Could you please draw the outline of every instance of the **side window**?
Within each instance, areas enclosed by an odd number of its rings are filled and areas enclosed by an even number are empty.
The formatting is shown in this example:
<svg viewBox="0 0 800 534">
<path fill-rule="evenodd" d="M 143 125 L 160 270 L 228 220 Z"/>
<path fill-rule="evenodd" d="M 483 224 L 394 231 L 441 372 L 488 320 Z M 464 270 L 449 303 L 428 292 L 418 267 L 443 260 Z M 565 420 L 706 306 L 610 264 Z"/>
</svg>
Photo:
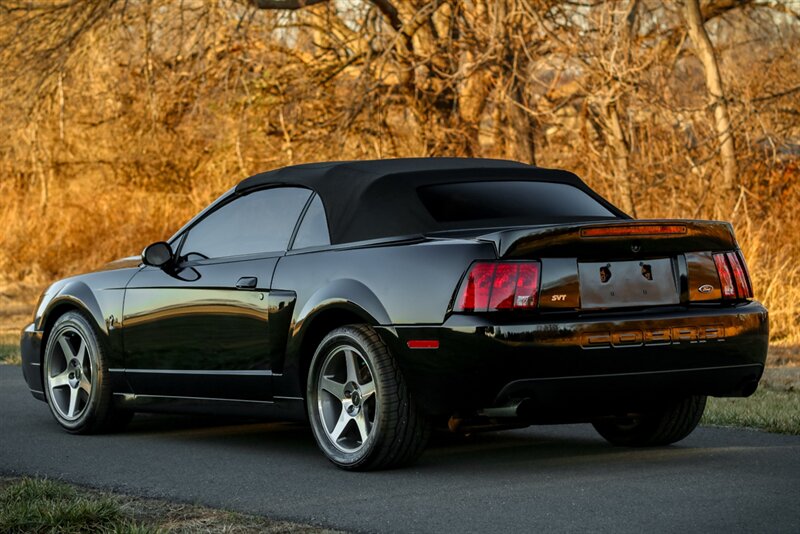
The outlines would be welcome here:
<svg viewBox="0 0 800 534">
<path fill-rule="evenodd" d="M 282 251 L 286 250 L 291 235 L 303 207 L 312 193 L 306 189 L 300 188 L 281 187 L 256 191 L 234 200 L 211 213 L 189 230 L 180 253 L 185 257 L 190 255 L 208 258 L 216 258 L 263 252 Z"/>
<path fill-rule="evenodd" d="M 320 197 L 316 196 L 309 207 L 299 228 L 292 249 L 299 249 L 309 247 L 324 246 L 330 244 L 329 232 L 324 208 Z"/>
</svg>

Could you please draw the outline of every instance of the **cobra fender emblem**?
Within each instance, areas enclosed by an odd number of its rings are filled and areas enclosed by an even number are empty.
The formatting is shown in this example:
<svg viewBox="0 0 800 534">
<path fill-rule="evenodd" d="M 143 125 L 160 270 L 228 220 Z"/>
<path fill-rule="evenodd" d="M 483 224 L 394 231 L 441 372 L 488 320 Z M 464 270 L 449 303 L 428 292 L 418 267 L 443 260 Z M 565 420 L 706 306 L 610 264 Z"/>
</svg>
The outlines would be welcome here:
<svg viewBox="0 0 800 534">
<path fill-rule="evenodd" d="M 709 293 L 713 290 L 713 286 L 709 284 L 704 284 L 697 288 L 700 293 L 705 293 L 703 294 Z"/>
</svg>

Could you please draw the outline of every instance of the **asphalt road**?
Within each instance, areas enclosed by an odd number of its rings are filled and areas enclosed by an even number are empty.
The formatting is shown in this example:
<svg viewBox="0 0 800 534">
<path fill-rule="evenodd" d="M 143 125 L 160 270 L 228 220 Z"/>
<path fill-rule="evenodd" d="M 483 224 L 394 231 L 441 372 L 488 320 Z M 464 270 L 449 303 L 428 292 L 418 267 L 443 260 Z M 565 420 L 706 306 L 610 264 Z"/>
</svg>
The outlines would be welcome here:
<svg viewBox="0 0 800 534">
<path fill-rule="evenodd" d="M 314 443 L 310 431 L 302 426 L 278 423 L 238 423 L 174 416 L 137 416 L 128 431 L 117 435 L 73 436 L 60 430 L 44 404 L 30 397 L 18 367 L 0 366 L 0 474 L 48 476 L 96 488 L 193 503 L 350 530 L 376 532 L 529 532 L 539 531 L 674 532 L 800 532 L 800 438 L 740 430 L 701 428 L 678 446 L 646 450 L 614 449 L 598 437 L 588 425 L 553 426 L 482 435 L 463 442 L 441 441 L 430 448 L 415 467 L 394 471 L 362 474 L 341 472 L 326 461 Z"/>
</svg>

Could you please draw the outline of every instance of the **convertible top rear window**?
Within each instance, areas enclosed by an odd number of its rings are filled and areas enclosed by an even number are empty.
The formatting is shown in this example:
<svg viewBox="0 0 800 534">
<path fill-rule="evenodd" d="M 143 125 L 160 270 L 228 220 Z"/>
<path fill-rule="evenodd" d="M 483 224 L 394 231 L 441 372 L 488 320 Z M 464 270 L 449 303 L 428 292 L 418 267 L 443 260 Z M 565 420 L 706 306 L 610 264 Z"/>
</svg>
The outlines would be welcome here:
<svg viewBox="0 0 800 534">
<path fill-rule="evenodd" d="M 470 182 L 430 185 L 418 188 L 418 195 L 431 216 L 439 223 L 449 223 L 453 222 L 502 224 L 545 224 L 559 222 L 576 222 L 586 220 L 613 219 L 618 218 L 600 203 L 585 192 L 570 184 L 534 181 L 474 181 Z"/>
<path fill-rule="evenodd" d="M 484 159 L 456 158 L 412 158 L 404 159 L 312 163 L 282 168 L 253 176 L 237 184 L 236 191 L 241 193 L 267 186 L 295 186 L 306 187 L 316 192 L 324 205 L 331 245 L 355 242 L 450 231 L 616 219 L 628 219 L 626 215 L 595 193 L 576 175 L 565 170 L 539 168 L 518 162 Z"/>
</svg>

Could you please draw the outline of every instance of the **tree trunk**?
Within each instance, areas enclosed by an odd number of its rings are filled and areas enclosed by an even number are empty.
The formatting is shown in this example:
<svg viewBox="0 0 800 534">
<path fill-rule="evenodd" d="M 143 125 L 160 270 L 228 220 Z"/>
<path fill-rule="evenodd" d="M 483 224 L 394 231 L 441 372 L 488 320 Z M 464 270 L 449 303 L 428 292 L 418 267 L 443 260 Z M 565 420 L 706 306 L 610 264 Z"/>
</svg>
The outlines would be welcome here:
<svg viewBox="0 0 800 534">
<path fill-rule="evenodd" d="M 629 166 L 629 147 L 624 135 L 618 111 L 616 101 L 605 104 L 603 121 L 607 140 L 613 152 L 615 172 L 615 182 L 622 204 L 622 210 L 636 218 L 636 210 L 633 195 L 633 189 Z"/>
<path fill-rule="evenodd" d="M 508 141 L 507 145 L 509 149 L 507 155 L 511 159 L 530 164 L 535 164 L 535 121 L 525 107 L 525 100 L 522 88 L 514 73 L 512 73 L 513 80 L 505 100 Z"/>
<path fill-rule="evenodd" d="M 723 172 L 723 186 L 729 190 L 733 190 L 739 181 L 733 132 L 718 63 L 713 46 L 706 31 L 698 0 L 685 0 L 685 14 L 688 26 L 689 34 L 694 46 L 696 55 L 703 64 L 707 88 L 714 111 L 715 127 L 720 149 L 720 156 Z"/>
<path fill-rule="evenodd" d="M 464 78 L 457 88 L 458 118 L 465 135 L 472 154 L 480 154 L 480 128 L 481 118 L 484 113 L 492 82 L 490 74 L 485 70 L 473 70 L 474 55 L 471 51 L 462 55 L 461 64 L 462 70 L 467 71 L 463 76 Z"/>
</svg>

